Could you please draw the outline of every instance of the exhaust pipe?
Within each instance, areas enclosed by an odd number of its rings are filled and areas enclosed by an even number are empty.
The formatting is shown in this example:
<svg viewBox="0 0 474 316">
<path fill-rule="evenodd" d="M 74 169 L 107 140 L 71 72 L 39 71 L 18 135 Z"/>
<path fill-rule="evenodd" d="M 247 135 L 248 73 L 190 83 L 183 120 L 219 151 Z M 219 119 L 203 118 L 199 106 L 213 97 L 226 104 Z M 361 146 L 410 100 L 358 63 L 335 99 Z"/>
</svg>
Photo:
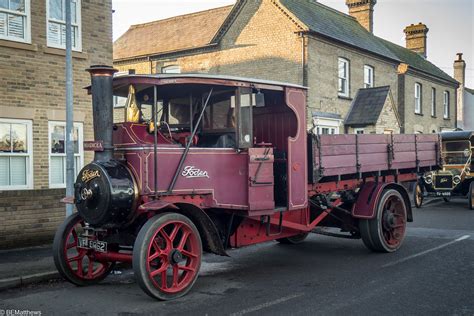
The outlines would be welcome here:
<svg viewBox="0 0 474 316">
<path fill-rule="evenodd" d="M 94 141 L 102 143 L 103 151 L 95 151 L 94 161 L 98 161 L 105 162 L 113 159 L 113 133 L 112 129 L 113 121 L 113 75 L 118 71 L 112 67 L 101 65 L 94 65 L 87 69 L 91 76 L 91 86 L 94 133 Z"/>
</svg>

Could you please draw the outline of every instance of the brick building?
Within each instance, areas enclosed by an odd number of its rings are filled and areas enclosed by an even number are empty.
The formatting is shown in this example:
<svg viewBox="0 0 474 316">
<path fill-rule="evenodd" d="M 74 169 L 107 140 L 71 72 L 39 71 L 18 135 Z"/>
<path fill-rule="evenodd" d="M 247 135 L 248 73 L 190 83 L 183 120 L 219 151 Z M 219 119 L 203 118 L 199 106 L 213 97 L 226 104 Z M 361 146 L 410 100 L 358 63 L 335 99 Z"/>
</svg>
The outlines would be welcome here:
<svg viewBox="0 0 474 316">
<path fill-rule="evenodd" d="M 64 220 L 65 208 L 59 201 L 65 194 L 65 31 L 65 0 L 6 0 L 0 2 L 0 248 L 28 245 L 51 240 L 57 225 Z M 72 0 L 74 86 L 75 154 L 76 170 L 80 169 L 84 163 L 92 159 L 91 155 L 82 151 L 82 140 L 93 138 L 91 110 L 91 101 L 84 88 L 90 81 L 89 74 L 84 71 L 90 64 L 110 64 L 112 60 L 112 0 Z"/>
<path fill-rule="evenodd" d="M 343 133 L 345 129 L 344 122 L 359 89 L 388 86 L 399 116 L 392 115 L 390 121 L 394 124 L 386 131 L 397 130 L 407 133 L 428 133 L 454 129 L 456 125 L 456 96 L 457 82 L 426 59 L 426 46 L 428 29 L 424 24 L 410 25 L 405 30 L 407 42 L 406 49 L 373 35 L 373 17 L 376 0 L 346 0 L 350 15 L 344 14 L 312 0 L 238 0 L 234 5 L 133 26 L 114 43 L 114 65 L 122 71 L 132 70 L 139 73 L 191 72 L 234 75 L 289 82 L 309 86 L 308 103 L 309 108 L 308 129 L 315 128 L 319 132 Z M 371 128 L 360 127 L 358 132 L 374 132 Z"/>
</svg>

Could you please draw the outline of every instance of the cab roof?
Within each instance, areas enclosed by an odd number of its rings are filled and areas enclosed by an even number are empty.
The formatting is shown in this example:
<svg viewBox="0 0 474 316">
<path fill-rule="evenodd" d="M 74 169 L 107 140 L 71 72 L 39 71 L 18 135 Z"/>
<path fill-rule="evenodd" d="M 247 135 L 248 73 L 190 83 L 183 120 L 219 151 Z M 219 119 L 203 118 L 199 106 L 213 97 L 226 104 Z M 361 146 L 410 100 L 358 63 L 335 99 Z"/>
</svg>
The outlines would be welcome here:
<svg viewBox="0 0 474 316">
<path fill-rule="evenodd" d="M 218 84 L 244 86 L 254 86 L 257 88 L 275 90 L 281 90 L 285 87 L 307 90 L 308 88 L 304 86 L 285 82 L 267 80 L 225 75 L 195 74 L 188 73 L 186 74 L 152 74 L 144 75 L 138 74 L 128 75 L 117 75 L 114 77 L 114 81 L 128 81 L 126 80 L 153 84 L 153 83 L 161 85 L 168 84 L 190 83 L 207 84 Z"/>
<path fill-rule="evenodd" d="M 474 131 L 456 131 L 452 132 L 444 132 L 440 134 L 441 136 L 442 141 L 447 141 L 466 140 L 470 140 L 474 135 Z"/>
</svg>

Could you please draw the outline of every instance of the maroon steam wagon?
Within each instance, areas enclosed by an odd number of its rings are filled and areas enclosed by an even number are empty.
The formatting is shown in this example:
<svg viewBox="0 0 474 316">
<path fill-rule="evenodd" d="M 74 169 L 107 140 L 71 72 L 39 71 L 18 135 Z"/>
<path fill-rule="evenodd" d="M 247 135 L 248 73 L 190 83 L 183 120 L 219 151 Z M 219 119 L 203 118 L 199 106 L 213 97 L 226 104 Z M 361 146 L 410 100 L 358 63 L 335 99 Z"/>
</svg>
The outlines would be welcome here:
<svg viewBox="0 0 474 316">
<path fill-rule="evenodd" d="M 181 297 L 190 290 L 198 276 L 203 251 L 225 256 L 228 249 L 275 240 L 287 244 L 299 244 L 312 232 L 350 238 L 361 238 L 369 249 L 379 252 L 394 252 L 400 247 L 405 237 L 406 223 L 413 220 L 409 197 L 402 183 L 417 180 L 417 174 L 437 167 L 440 159 L 437 135 L 307 135 L 306 88 L 297 85 L 231 77 L 199 75 L 131 75 L 114 77 L 114 69 L 102 65 L 89 68 L 92 84 L 88 89 L 92 95 L 95 142 L 88 144 L 95 148 L 95 159 L 80 171 L 75 184 L 75 195 L 64 200 L 75 204 L 77 211 L 59 227 L 54 240 L 54 260 L 59 271 L 68 281 L 81 286 L 93 284 L 105 278 L 117 262 L 132 263 L 137 282 L 146 293 L 155 298 L 165 300 Z M 126 100 L 126 119 L 121 123 L 113 124 L 113 98 Z"/>
</svg>

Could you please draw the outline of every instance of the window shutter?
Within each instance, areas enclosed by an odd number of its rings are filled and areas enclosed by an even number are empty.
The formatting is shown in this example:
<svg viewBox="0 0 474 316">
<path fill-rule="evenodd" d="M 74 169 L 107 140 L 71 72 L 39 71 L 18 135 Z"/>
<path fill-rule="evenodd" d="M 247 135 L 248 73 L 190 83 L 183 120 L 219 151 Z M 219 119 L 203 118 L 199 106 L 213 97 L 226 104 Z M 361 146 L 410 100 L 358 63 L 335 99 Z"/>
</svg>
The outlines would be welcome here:
<svg viewBox="0 0 474 316">
<path fill-rule="evenodd" d="M 6 36 L 6 29 L 7 21 L 6 23 L 7 18 L 7 14 L 3 13 L 0 13 L 0 35 Z"/>
<path fill-rule="evenodd" d="M 60 156 L 62 157 L 51 157 L 51 161 L 50 168 L 51 179 L 50 180 L 51 184 L 65 184 L 64 173 L 65 168 L 64 163 L 64 157 Z"/>
<path fill-rule="evenodd" d="M 9 157 L 0 157 L 0 186 L 6 186 L 10 184 L 9 181 L 10 176 L 9 169 L 10 171 L 10 166 Z"/>
<path fill-rule="evenodd" d="M 60 25 L 55 23 L 50 22 L 48 26 L 48 42 L 55 45 L 60 45 Z"/>
<path fill-rule="evenodd" d="M 10 159 L 11 181 L 11 185 L 26 185 L 27 183 L 27 168 L 26 164 L 27 158 L 25 157 L 11 157 Z"/>
</svg>

